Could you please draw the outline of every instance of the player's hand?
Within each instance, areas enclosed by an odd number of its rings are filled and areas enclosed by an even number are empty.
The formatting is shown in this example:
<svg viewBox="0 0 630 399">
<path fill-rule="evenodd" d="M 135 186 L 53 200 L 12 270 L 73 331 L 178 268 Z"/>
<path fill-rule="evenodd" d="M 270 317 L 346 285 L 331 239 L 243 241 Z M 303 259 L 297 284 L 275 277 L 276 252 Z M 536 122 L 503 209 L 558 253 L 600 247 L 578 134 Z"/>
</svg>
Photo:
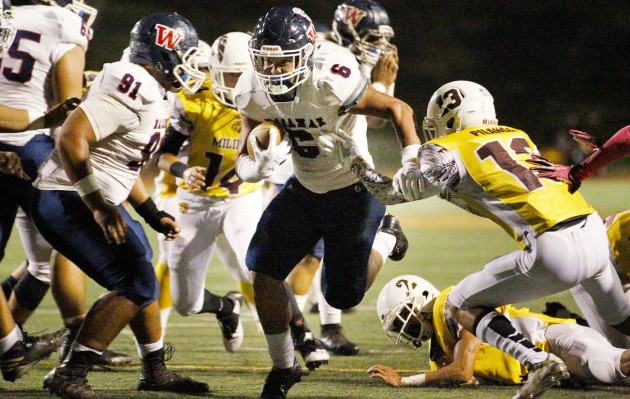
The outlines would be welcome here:
<svg viewBox="0 0 630 399">
<path fill-rule="evenodd" d="M 372 71 L 373 82 L 380 82 L 386 87 L 388 87 L 396 81 L 399 67 L 399 60 L 396 46 L 392 45 L 393 50 L 390 52 L 383 53 L 379 61 L 374 68 L 373 73 Z"/>
<path fill-rule="evenodd" d="M 389 385 L 393 387 L 401 387 L 401 381 L 402 377 L 392 368 L 382 365 L 375 365 L 368 368 L 367 372 L 370 376 L 370 378 L 379 378 Z"/>
<path fill-rule="evenodd" d="M 405 199 L 402 194 L 394 188 L 392 180 L 388 177 L 381 174 L 376 170 L 360 156 L 355 158 L 350 165 L 350 169 L 364 186 L 377 200 L 386 205 L 393 205 L 405 202 Z"/>
<path fill-rule="evenodd" d="M 329 156 L 333 154 L 335 150 L 336 137 L 329 133 L 323 133 L 318 136 L 317 141 L 317 146 L 320 152 L 321 153 L 326 156 Z"/>
<path fill-rule="evenodd" d="M 406 201 L 413 201 L 422 199 L 422 177 L 419 164 L 413 159 L 404 163 L 402 168 L 398 170 L 394 178 L 394 188 L 398 191 L 402 193 Z"/>
<path fill-rule="evenodd" d="M 155 227 L 151 226 L 153 228 L 157 231 L 165 235 L 167 241 L 171 241 L 176 238 L 179 234 L 181 230 L 179 225 L 173 216 L 164 211 L 159 211 L 158 215 L 160 225 Z"/>
<path fill-rule="evenodd" d="M 338 149 L 339 153 L 340 161 L 346 168 L 350 168 L 355 159 L 362 156 L 360 149 L 354 140 L 354 138 L 348 134 L 343 130 L 343 129 L 339 128 L 334 132 L 335 140 L 338 144 Z"/>
<path fill-rule="evenodd" d="M 123 217 L 119 209 L 109 202 L 101 202 L 97 207 L 92 209 L 94 219 L 101 228 L 108 243 L 123 244 L 126 240 L 126 229 L 127 227 Z"/>
<path fill-rule="evenodd" d="M 277 170 L 279 166 L 289 158 L 291 147 L 289 141 L 289 136 L 287 133 L 280 143 L 276 145 L 278 131 L 275 129 L 271 129 L 270 132 L 269 145 L 267 149 L 261 149 L 254 135 L 250 135 L 248 139 L 254 151 L 254 156 L 257 170 L 263 178 L 268 178 Z"/>
<path fill-rule="evenodd" d="M 569 132 L 574 140 L 590 149 L 592 151 L 598 150 L 603 146 L 603 142 L 598 138 L 592 136 L 585 132 L 579 130 L 571 129 Z"/>
<path fill-rule="evenodd" d="M 77 108 L 81 101 L 81 100 L 75 97 L 70 97 L 64 101 L 54 106 L 54 107 L 44 114 L 44 128 L 52 128 L 60 126 L 65 120 L 70 112 Z"/>
<path fill-rule="evenodd" d="M 199 190 L 204 188 L 206 184 L 205 180 L 206 168 L 198 166 L 192 166 L 185 170 L 183 174 L 183 178 L 185 182 L 188 187 L 194 190 Z"/>
<path fill-rule="evenodd" d="M 0 172 L 17 176 L 18 178 L 27 180 L 30 178 L 22 168 L 21 160 L 17 153 L 8 151 L 0 151 Z"/>
<path fill-rule="evenodd" d="M 573 177 L 572 178 L 571 171 L 574 167 L 560 164 L 554 163 L 541 156 L 534 154 L 526 161 L 536 166 L 529 167 L 529 169 L 537 173 L 538 178 L 546 178 L 567 183 L 569 186 L 569 192 L 574 193 L 580 186 L 581 182 Z"/>
</svg>

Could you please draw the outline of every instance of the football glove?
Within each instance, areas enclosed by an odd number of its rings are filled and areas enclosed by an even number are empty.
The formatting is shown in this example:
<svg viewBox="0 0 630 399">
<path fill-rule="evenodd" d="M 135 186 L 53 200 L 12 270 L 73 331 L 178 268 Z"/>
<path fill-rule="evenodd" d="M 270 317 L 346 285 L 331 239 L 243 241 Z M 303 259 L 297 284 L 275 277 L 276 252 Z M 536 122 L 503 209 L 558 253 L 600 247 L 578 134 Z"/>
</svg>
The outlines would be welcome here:
<svg viewBox="0 0 630 399">
<path fill-rule="evenodd" d="M 362 156 L 360 149 L 354 140 L 354 138 L 346 133 L 343 129 L 339 128 L 334 132 L 335 140 L 338 145 L 338 149 L 339 153 L 340 161 L 346 168 L 351 168 L 353 161 L 357 158 Z"/>
<path fill-rule="evenodd" d="M 571 174 L 572 170 L 578 165 L 570 166 L 554 163 L 541 156 L 534 154 L 533 153 L 527 162 L 536 165 L 529 168 L 531 170 L 537 173 L 538 178 L 546 178 L 567 183 L 569 187 L 569 192 L 573 193 L 579 189 L 581 182 Z"/>
<path fill-rule="evenodd" d="M 601 149 L 603 143 L 601 139 L 592 136 L 585 132 L 579 130 L 571 129 L 569 132 L 574 140 L 590 149 L 591 151 L 595 151 Z"/>
<path fill-rule="evenodd" d="M 62 125 L 67 117 L 69 112 L 77 108 L 81 101 L 81 100 L 75 97 L 71 97 L 56 105 L 44 114 L 44 128 L 53 128 Z"/>
<path fill-rule="evenodd" d="M 422 199 L 422 180 L 423 178 L 420 170 L 420 166 L 417 162 L 417 158 L 405 162 L 402 167 L 399 169 L 394 177 L 394 188 L 401 193 L 407 201 L 413 201 Z"/>
<path fill-rule="evenodd" d="M 280 143 L 276 145 L 278 131 L 275 129 L 271 129 L 270 132 L 269 145 L 267 149 L 261 149 L 258 144 L 256 137 L 253 135 L 249 135 L 248 139 L 254 151 L 255 168 L 262 179 L 270 177 L 278 168 L 283 163 L 290 157 L 290 153 L 291 147 L 289 143 L 289 136 L 287 133 Z"/>
<path fill-rule="evenodd" d="M 369 192 L 379 201 L 386 205 L 393 205 L 406 202 L 403 194 L 394 188 L 392 179 L 379 173 L 366 161 L 360 156 L 356 156 L 351 162 L 349 166 L 350 169 Z"/>
</svg>

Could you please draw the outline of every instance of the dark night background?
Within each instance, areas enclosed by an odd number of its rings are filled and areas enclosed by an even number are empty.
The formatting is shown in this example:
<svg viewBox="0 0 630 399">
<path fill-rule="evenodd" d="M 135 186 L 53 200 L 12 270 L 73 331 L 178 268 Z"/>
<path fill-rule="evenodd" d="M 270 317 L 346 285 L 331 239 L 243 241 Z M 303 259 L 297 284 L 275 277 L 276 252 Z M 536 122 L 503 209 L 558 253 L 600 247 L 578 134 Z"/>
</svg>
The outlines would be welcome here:
<svg viewBox="0 0 630 399">
<path fill-rule="evenodd" d="M 387 8 L 395 33 L 393 41 L 399 48 L 400 64 L 396 93 L 413 107 L 420 122 L 425 113 L 428 99 L 439 86 L 453 80 L 471 80 L 483 85 L 493 94 L 499 122 L 526 130 L 540 147 L 572 148 L 567 140 L 569 128 L 577 128 L 607 138 L 630 121 L 625 111 L 628 107 L 628 97 L 625 92 L 630 82 L 626 61 L 630 51 L 630 2 L 610 1 L 537 0 L 531 1 L 405 1 L 383 0 L 382 4 Z M 255 1 L 183 1 L 139 0 L 127 1 L 85 0 L 99 9 L 99 14 L 94 25 L 95 33 L 87 55 L 88 69 L 99 69 L 103 63 L 116 60 L 127 45 L 129 32 L 137 20 L 150 13 L 162 11 L 176 11 L 191 20 L 202 39 L 210 43 L 221 34 L 231 31 L 251 31 L 257 19 L 272 5 L 293 4 L 302 8 L 317 22 L 330 25 L 334 11 L 340 1 L 305 1 L 283 2 L 263 0 Z M 386 158 L 396 155 L 396 146 L 378 146 L 381 139 L 376 137 L 371 147 L 377 159 L 379 148 L 389 148 L 382 156 Z M 371 131 L 370 137 L 379 135 Z"/>
</svg>

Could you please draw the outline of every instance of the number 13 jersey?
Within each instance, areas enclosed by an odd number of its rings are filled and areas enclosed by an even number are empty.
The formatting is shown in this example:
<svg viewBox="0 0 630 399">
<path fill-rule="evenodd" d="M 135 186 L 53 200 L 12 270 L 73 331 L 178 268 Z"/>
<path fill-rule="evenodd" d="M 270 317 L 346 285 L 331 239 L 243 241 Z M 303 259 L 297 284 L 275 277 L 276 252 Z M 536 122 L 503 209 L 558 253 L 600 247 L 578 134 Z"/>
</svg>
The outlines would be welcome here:
<svg viewBox="0 0 630 399">
<path fill-rule="evenodd" d="M 523 246 L 523 236 L 527 232 L 536 236 L 544 232 L 558 223 L 573 217 L 596 212 L 579 193 L 569 194 L 566 184 L 546 179 L 539 179 L 528 167 L 533 166 L 525 161 L 533 154 L 538 154 L 538 150 L 527 134 L 520 130 L 505 126 L 471 128 L 430 141 L 421 148 L 421 168 L 425 177 L 432 183 L 441 189 L 440 196 L 472 213 L 489 218 L 499 225 Z"/>
</svg>

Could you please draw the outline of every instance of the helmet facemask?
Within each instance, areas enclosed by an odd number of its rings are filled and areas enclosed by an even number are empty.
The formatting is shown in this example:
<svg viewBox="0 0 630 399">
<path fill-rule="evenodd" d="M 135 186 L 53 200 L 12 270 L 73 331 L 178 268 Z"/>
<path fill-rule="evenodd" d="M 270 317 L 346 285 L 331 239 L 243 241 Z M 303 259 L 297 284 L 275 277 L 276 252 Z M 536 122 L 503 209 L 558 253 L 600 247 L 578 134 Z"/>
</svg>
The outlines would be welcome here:
<svg viewBox="0 0 630 399">
<path fill-rule="evenodd" d="M 190 47 L 181 58 L 181 63 L 175 66 L 173 71 L 173 75 L 177 83 L 173 83 L 173 88 L 177 91 L 182 88 L 189 93 L 194 93 L 199 90 L 205 79 L 206 75 L 201 69 L 203 65 L 207 65 L 207 55 L 198 47 Z"/>
<path fill-rule="evenodd" d="M 95 20 L 98 13 L 97 9 L 86 4 L 85 4 L 83 0 L 73 0 L 71 4 L 66 5 L 65 8 L 69 9 L 81 17 L 87 26 L 91 27 Z"/>
<path fill-rule="evenodd" d="M 433 334 L 433 328 L 431 320 L 431 313 L 422 313 L 422 308 L 428 301 L 425 296 L 414 296 L 396 306 L 382 322 L 383 329 L 386 333 L 389 340 L 397 345 L 403 343 L 410 344 L 416 349 L 421 347 L 423 342 L 432 338 Z"/>
<path fill-rule="evenodd" d="M 289 92 L 305 81 L 309 76 L 312 66 L 312 58 L 314 47 L 312 43 L 308 43 L 300 48 L 295 50 L 282 50 L 281 46 L 269 45 L 264 45 L 259 49 L 253 48 L 250 41 L 249 51 L 255 71 L 257 77 L 261 84 L 264 91 L 273 95 L 281 95 Z M 283 61 L 291 60 L 293 67 L 292 71 L 280 74 L 274 74 L 269 72 L 274 65 Z"/>
<path fill-rule="evenodd" d="M 16 33 L 16 29 L 11 23 L 12 18 L 13 18 L 10 10 L 0 12 L 0 55 L 2 50 L 10 46 L 14 39 Z"/>
<path fill-rule="evenodd" d="M 391 26 L 382 25 L 375 29 L 365 30 L 359 35 L 351 25 L 350 30 L 355 37 L 355 41 L 349 45 L 349 48 L 357 58 L 360 63 L 369 65 L 373 67 L 377 64 L 382 54 L 387 54 L 393 52 L 393 46 L 390 41 L 394 35 L 394 32 Z"/>
</svg>

